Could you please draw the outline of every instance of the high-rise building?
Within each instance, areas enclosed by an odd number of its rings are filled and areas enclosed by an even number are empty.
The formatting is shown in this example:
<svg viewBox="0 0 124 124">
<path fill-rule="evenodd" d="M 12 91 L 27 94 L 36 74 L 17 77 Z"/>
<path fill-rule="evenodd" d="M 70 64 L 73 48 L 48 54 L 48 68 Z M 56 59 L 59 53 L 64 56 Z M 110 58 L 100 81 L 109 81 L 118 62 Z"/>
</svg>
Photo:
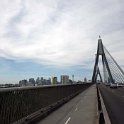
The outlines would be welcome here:
<svg viewBox="0 0 124 124">
<path fill-rule="evenodd" d="M 29 84 L 35 86 L 35 82 L 34 78 L 30 78 L 29 80 Z"/>
<path fill-rule="evenodd" d="M 61 75 L 61 84 L 68 84 L 69 82 L 69 76 L 67 75 Z"/>
<path fill-rule="evenodd" d="M 72 75 L 72 82 L 74 82 L 74 75 Z"/>
<path fill-rule="evenodd" d="M 85 76 L 84 80 L 85 84 L 87 82 L 87 78 Z"/>
<path fill-rule="evenodd" d="M 20 81 L 19 82 L 19 86 L 23 87 L 21 86 L 27 86 L 28 85 L 28 81 L 25 79 Z"/>
<path fill-rule="evenodd" d="M 41 78 L 37 77 L 36 82 L 37 85 L 41 85 L 42 84 L 40 79 Z"/>
<path fill-rule="evenodd" d="M 57 84 L 57 77 L 52 77 L 51 80 L 52 84 Z"/>
</svg>

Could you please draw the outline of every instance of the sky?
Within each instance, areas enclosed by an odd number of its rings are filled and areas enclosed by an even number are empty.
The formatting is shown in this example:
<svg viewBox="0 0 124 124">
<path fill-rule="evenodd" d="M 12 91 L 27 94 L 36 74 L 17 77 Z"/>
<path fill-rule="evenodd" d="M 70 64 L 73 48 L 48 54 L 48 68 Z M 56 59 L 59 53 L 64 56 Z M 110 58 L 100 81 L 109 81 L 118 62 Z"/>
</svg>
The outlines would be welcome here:
<svg viewBox="0 0 124 124">
<path fill-rule="evenodd" d="M 118 63 L 124 70 L 124 4 L 124 0 L 106 0 L 102 1 L 98 0 L 11 0 L 0 0 L 0 83 L 18 83 L 18 81 L 24 79 L 28 79 L 32 77 L 36 78 L 44 76 L 42 77 L 48 78 L 52 76 L 57 76 L 58 78 L 62 75 L 65 74 L 70 76 L 74 74 L 75 76 L 75 80 L 83 80 L 85 76 L 90 80 L 92 76 L 95 57 L 98 41 L 98 36 L 101 35 L 103 43 Z"/>
</svg>

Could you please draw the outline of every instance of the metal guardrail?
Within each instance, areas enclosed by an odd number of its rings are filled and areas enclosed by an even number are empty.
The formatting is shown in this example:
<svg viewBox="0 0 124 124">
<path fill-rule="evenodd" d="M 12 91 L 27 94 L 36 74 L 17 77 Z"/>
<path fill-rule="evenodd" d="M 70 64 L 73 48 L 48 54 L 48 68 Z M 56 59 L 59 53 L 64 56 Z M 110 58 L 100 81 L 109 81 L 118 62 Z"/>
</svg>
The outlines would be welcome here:
<svg viewBox="0 0 124 124">
<path fill-rule="evenodd" d="M 30 115 L 33 113 L 37 112 L 37 111 L 47 107 L 48 106 L 52 105 L 59 101 L 68 97 L 80 91 L 82 91 L 87 88 L 93 84 L 86 83 L 88 84 L 83 84 L 65 85 L 52 86 L 32 87 L 18 88 L 14 88 L 0 89 L 0 124 L 10 124 L 16 122 L 21 119 Z"/>
</svg>

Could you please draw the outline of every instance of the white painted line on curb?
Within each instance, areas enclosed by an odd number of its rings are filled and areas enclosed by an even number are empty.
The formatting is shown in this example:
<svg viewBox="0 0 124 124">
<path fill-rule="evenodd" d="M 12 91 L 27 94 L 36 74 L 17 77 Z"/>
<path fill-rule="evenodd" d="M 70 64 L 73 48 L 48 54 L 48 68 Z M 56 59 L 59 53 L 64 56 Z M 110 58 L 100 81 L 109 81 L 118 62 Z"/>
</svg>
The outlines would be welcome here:
<svg viewBox="0 0 124 124">
<path fill-rule="evenodd" d="M 65 123 L 66 124 L 68 124 L 69 120 L 70 122 L 71 117 L 69 117 Z"/>
</svg>

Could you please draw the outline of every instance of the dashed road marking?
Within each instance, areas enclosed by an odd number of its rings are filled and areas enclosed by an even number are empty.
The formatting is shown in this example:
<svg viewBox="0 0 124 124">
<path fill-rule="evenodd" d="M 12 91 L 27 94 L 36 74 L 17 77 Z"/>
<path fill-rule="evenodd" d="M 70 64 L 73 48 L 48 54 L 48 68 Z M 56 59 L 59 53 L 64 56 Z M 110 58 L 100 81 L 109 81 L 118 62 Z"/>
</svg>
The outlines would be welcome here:
<svg viewBox="0 0 124 124">
<path fill-rule="evenodd" d="M 76 106 L 75 111 L 77 111 L 77 107 Z"/>
<path fill-rule="evenodd" d="M 68 124 L 69 120 L 70 122 L 71 117 L 69 117 L 65 123 L 66 124 Z"/>
</svg>

